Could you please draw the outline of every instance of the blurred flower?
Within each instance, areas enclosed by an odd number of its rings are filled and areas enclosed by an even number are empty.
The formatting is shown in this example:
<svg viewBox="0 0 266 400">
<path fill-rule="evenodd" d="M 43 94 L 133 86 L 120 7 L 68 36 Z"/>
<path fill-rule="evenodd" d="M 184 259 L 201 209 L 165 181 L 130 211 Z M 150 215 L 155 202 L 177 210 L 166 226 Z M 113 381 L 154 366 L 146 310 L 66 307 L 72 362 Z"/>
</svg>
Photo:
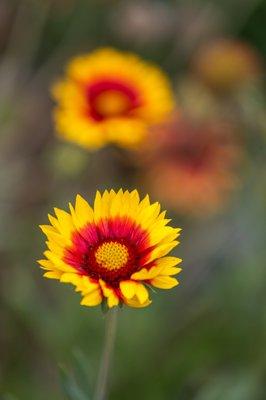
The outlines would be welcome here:
<svg viewBox="0 0 266 400">
<path fill-rule="evenodd" d="M 44 277 L 50 278 L 73 284 L 83 297 L 81 304 L 87 306 L 95 306 L 106 301 L 109 308 L 125 303 L 129 306 L 136 307 L 145 307 L 151 303 L 146 285 L 164 289 L 169 289 L 177 285 L 178 281 L 171 276 L 180 272 L 180 268 L 175 267 L 181 260 L 175 257 L 164 256 L 179 243 L 175 240 L 181 231 L 165 225 L 170 221 L 165 218 L 165 212 L 161 212 L 159 203 L 150 204 L 148 195 L 141 202 L 137 190 L 130 192 L 120 190 L 117 194 L 112 190 L 104 192 L 102 196 L 97 192 L 93 209 L 79 194 L 76 199 L 75 209 L 70 203 L 70 214 L 60 209 L 55 209 L 56 218 L 49 215 L 50 225 L 40 226 L 48 238 L 48 250 L 44 254 L 47 259 L 38 261 L 45 271 Z"/>
<path fill-rule="evenodd" d="M 132 1 L 121 3 L 120 7 L 115 9 L 112 23 L 114 30 L 118 32 L 122 37 L 124 39 L 142 43 L 149 43 L 153 41 L 161 42 L 172 33 L 176 15 L 174 13 L 172 8 L 160 1 L 137 1 Z"/>
<path fill-rule="evenodd" d="M 207 85 L 216 90 L 232 90 L 244 85 L 255 78 L 258 78 L 261 74 L 261 61 L 255 50 L 247 44 L 240 41 L 227 39 L 220 39 L 207 44 L 199 49 L 194 58 L 193 67 L 196 73 Z"/>
<path fill-rule="evenodd" d="M 153 144 L 145 155 L 146 161 L 145 167 L 147 184 L 152 193 L 157 196 L 169 206 L 181 213 L 187 213 L 191 215 L 199 215 L 213 212 L 219 210 L 224 203 L 229 193 L 238 184 L 234 169 L 239 161 L 241 152 L 240 147 L 232 135 L 232 126 L 218 121 L 193 122 L 189 120 L 176 118 L 152 132 L 153 138 Z"/>
<path fill-rule="evenodd" d="M 136 146 L 144 139 L 149 125 L 162 121 L 173 108 L 173 97 L 167 77 L 155 66 L 142 62 L 135 54 L 122 53 L 112 49 L 100 49 L 90 54 L 78 57 L 71 61 L 67 68 L 66 78 L 55 85 L 53 89 L 53 95 L 57 102 L 57 106 L 54 113 L 56 127 L 59 134 L 66 139 L 77 143 L 87 148 L 95 148 L 103 146 L 107 143 L 112 142 L 127 147 Z"/>
</svg>

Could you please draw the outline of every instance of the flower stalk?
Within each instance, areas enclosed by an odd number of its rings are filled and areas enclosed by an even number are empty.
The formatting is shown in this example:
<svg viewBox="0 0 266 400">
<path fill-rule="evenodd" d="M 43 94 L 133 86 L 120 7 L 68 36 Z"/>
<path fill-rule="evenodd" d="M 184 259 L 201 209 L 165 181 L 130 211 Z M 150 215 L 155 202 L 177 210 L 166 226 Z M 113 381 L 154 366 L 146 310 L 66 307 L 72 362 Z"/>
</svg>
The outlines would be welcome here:
<svg viewBox="0 0 266 400">
<path fill-rule="evenodd" d="M 106 316 L 105 327 L 105 333 L 103 349 L 101 361 L 100 366 L 95 392 L 94 400 L 106 400 L 108 392 L 108 386 L 110 371 L 110 366 L 111 366 L 114 347 L 116 333 L 117 323 L 117 308 L 113 308 L 107 312 Z"/>
</svg>

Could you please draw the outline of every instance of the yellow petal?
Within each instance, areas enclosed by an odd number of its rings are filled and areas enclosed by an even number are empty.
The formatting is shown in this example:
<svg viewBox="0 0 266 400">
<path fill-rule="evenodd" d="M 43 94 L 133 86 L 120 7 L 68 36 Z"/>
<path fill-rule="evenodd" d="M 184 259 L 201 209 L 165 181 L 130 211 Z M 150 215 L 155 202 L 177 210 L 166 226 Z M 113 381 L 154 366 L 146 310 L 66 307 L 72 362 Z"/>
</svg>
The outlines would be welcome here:
<svg viewBox="0 0 266 400">
<path fill-rule="evenodd" d="M 95 306 L 99 305 L 102 301 L 102 297 L 101 290 L 97 289 L 92 292 L 83 297 L 83 298 L 80 303 L 81 305 L 88 306 Z"/>
<path fill-rule="evenodd" d="M 149 269 L 144 268 L 137 272 L 131 275 L 131 279 L 138 280 L 149 280 L 160 274 L 161 270 L 161 268 L 155 266 Z"/>
<path fill-rule="evenodd" d="M 79 220 L 77 216 L 74 208 L 71 203 L 69 203 L 69 207 L 73 222 L 73 223 L 77 230 L 84 225 L 83 224 L 83 223 Z"/>
<path fill-rule="evenodd" d="M 136 288 L 136 296 L 141 304 L 145 304 L 143 303 L 147 302 L 149 295 L 149 293 L 147 289 L 143 284 L 139 283 L 137 283 Z"/>
<path fill-rule="evenodd" d="M 103 218 L 102 202 L 102 198 L 101 195 L 99 191 L 97 191 L 96 194 L 94 204 L 94 221 L 96 222 Z"/>
<path fill-rule="evenodd" d="M 144 199 L 139 203 L 139 208 L 140 212 L 141 210 L 146 208 L 150 206 L 150 204 L 149 195 L 146 195 Z"/>
<path fill-rule="evenodd" d="M 60 278 L 62 274 L 62 272 L 56 271 L 51 271 L 44 273 L 44 275 L 43 276 L 50 279 L 60 279 Z"/>
<path fill-rule="evenodd" d="M 56 229 L 53 226 L 49 225 L 39 225 L 40 228 L 46 235 L 51 232 L 53 233 L 57 233 Z"/>
<path fill-rule="evenodd" d="M 53 253 L 55 253 L 58 257 L 62 258 L 64 253 L 64 247 L 59 245 L 53 241 L 54 242 L 48 241 L 46 241 L 46 244 L 49 250 Z"/>
<path fill-rule="evenodd" d="M 128 280 L 126 281 L 121 281 L 120 284 L 120 289 L 124 297 L 128 298 L 126 299 L 131 299 L 135 294 L 136 288 L 136 284 L 134 281 Z"/>
<path fill-rule="evenodd" d="M 109 308 L 111 308 L 118 305 L 119 303 L 119 299 L 117 295 L 114 292 L 108 296 L 107 300 L 107 304 Z"/>
<path fill-rule="evenodd" d="M 174 275 L 179 273 L 182 269 L 180 268 L 174 267 L 177 265 L 182 261 L 182 259 L 175 257 L 164 257 L 157 260 L 156 259 L 156 264 L 160 269 L 160 275 Z"/>
<path fill-rule="evenodd" d="M 132 190 L 134 191 L 130 192 L 130 196 L 132 205 L 133 208 L 134 206 L 134 208 L 138 206 L 140 201 L 139 194 L 137 190 Z"/>
<path fill-rule="evenodd" d="M 171 256 L 167 256 L 156 260 L 156 264 L 157 266 L 165 268 L 166 267 L 174 267 L 180 263 L 181 261 L 182 263 L 182 259 L 175 257 Z"/>
<path fill-rule="evenodd" d="M 59 224 L 59 229 L 62 235 L 66 237 L 68 239 L 70 238 L 75 228 L 74 227 L 71 215 L 66 212 L 66 211 L 56 208 L 54 208 L 55 213 L 57 217 Z"/>
<path fill-rule="evenodd" d="M 174 267 L 166 267 L 162 269 L 160 273 L 161 274 L 166 276 L 170 276 L 175 275 L 181 272 L 182 270 L 182 268 Z"/>
<path fill-rule="evenodd" d="M 57 232 L 55 228 L 49 225 L 40 225 L 40 227 L 43 232 L 47 237 L 49 241 L 54 242 L 60 246 L 64 246 L 66 245 L 66 241 L 63 236 L 59 233 Z"/>
<path fill-rule="evenodd" d="M 51 261 L 46 259 L 44 259 L 36 261 L 41 265 L 42 268 L 48 270 L 52 270 L 54 269 L 54 265 Z"/>
<path fill-rule="evenodd" d="M 110 207 L 110 216 L 113 217 L 120 216 L 122 215 L 123 205 L 123 192 L 121 188 L 116 194 L 114 198 L 112 199 L 112 203 Z"/>
<path fill-rule="evenodd" d="M 94 217 L 94 213 L 93 210 L 85 199 L 84 199 L 79 195 L 77 195 L 76 199 L 75 208 L 75 212 L 77 220 L 78 225 L 78 229 L 89 223 L 93 222 Z"/>
<path fill-rule="evenodd" d="M 111 308 L 118 305 L 119 303 L 119 299 L 114 290 L 114 289 L 107 285 L 105 281 L 101 280 L 99 280 L 99 282 L 103 292 L 103 294 L 107 299 L 107 304 L 109 308 Z"/>
<path fill-rule="evenodd" d="M 113 192 L 105 190 L 102 197 L 102 204 L 101 209 L 102 207 L 102 214 L 101 218 L 103 219 L 111 217 L 110 216 L 110 207 L 112 200 L 113 196 L 114 198 Z"/>
<path fill-rule="evenodd" d="M 99 283 L 96 281 L 86 276 L 82 276 L 82 278 L 76 285 L 76 291 L 81 292 L 82 295 L 84 296 L 96 290 L 97 289 L 99 289 Z"/>
<path fill-rule="evenodd" d="M 181 229 L 175 229 L 171 227 L 167 226 L 166 226 L 159 228 L 155 227 L 149 234 L 150 240 L 151 245 L 155 245 L 164 240 L 169 238 L 170 239 L 169 241 L 176 239 L 180 230 Z"/>
<path fill-rule="evenodd" d="M 165 219 L 166 213 L 166 211 L 164 211 L 160 213 L 157 219 L 160 220 L 164 220 L 165 222 L 165 224 L 167 224 L 172 220 L 170 219 Z"/>
<path fill-rule="evenodd" d="M 155 203 L 145 208 L 138 213 L 137 221 L 138 221 L 141 226 L 145 229 L 146 229 L 155 222 L 157 217 L 158 217 L 160 211 L 160 207 L 159 203 Z"/>
<path fill-rule="evenodd" d="M 149 261 L 151 261 L 164 256 L 170 252 L 174 247 L 176 247 L 179 242 L 175 241 L 172 241 L 172 242 L 160 245 L 153 250 L 150 256 Z"/>
<path fill-rule="evenodd" d="M 59 232 L 60 228 L 59 222 L 58 221 L 55 217 L 49 214 L 48 213 L 48 218 L 52 226 Z"/>
<path fill-rule="evenodd" d="M 180 233 L 181 229 L 179 228 L 175 229 L 173 229 L 171 233 L 170 231 L 168 235 L 167 235 L 161 240 L 160 245 L 162 244 L 166 244 L 171 242 L 175 240 L 176 238 L 180 236 Z M 176 243 L 177 244 L 179 244 L 178 240 Z"/>
<path fill-rule="evenodd" d="M 168 276 L 158 276 L 154 278 L 149 282 L 153 285 L 153 286 L 158 288 L 165 289 L 170 289 L 178 285 L 179 283 L 176 279 Z"/>
<path fill-rule="evenodd" d="M 75 285 L 78 285 L 80 283 L 81 277 L 81 276 L 75 273 L 63 273 L 61 276 L 60 281 L 64 283 L 71 283 Z"/>
<path fill-rule="evenodd" d="M 67 264 L 55 254 L 48 250 L 44 252 L 45 257 L 47 257 L 53 263 L 55 267 L 63 272 L 74 272 L 76 271 L 74 267 L 72 267 Z"/>
<path fill-rule="evenodd" d="M 149 306 L 151 304 L 151 300 L 147 300 L 146 302 L 142 303 L 140 303 L 140 302 L 136 296 L 135 296 L 131 299 L 129 299 L 125 298 L 124 300 L 125 304 L 131 307 L 138 308 L 143 308 Z"/>
</svg>

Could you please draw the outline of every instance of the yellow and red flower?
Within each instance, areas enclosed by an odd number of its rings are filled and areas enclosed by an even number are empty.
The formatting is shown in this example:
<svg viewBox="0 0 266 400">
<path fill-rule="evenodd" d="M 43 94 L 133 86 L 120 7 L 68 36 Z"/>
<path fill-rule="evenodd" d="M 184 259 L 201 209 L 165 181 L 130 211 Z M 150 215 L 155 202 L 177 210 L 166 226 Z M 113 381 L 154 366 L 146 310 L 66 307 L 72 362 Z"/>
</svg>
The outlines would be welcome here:
<svg viewBox="0 0 266 400">
<path fill-rule="evenodd" d="M 241 145 L 232 133 L 232 125 L 223 121 L 195 121 L 183 119 L 178 116 L 162 126 L 156 128 L 152 133 L 153 140 L 149 149 L 145 148 L 144 163 L 144 174 L 147 185 L 152 194 L 180 213 L 197 216 L 218 212 L 225 204 L 230 194 L 238 185 L 236 170 L 242 155 Z"/>
<path fill-rule="evenodd" d="M 66 77 L 54 85 L 52 92 L 57 104 L 54 113 L 54 118 L 57 132 L 63 138 L 76 143 L 86 148 L 94 148 L 101 147 L 108 143 L 114 143 L 126 147 L 135 147 L 144 139 L 149 126 L 162 121 L 173 109 L 174 101 L 169 82 L 165 74 L 157 67 L 143 61 L 135 55 L 130 53 L 123 53 L 110 48 L 103 48 L 86 55 L 79 56 L 73 59 L 66 68 Z"/>
<path fill-rule="evenodd" d="M 116 193 L 112 190 L 101 194 L 97 192 L 93 208 L 78 194 L 74 208 L 70 203 L 70 213 L 55 208 L 55 216 L 48 215 L 51 225 L 42 225 L 41 228 L 48 238 L 48 249 L 44 254 L 46 258 L 38 262 L 45 271 L 44 277 L 61 280 L 61 282 L 73 284 L 82 296 L 81 304 L 87 306 L 97 306 L 105 300 L 109 308 L 125 303 L 133 307 L 146 307 L 152 302 L 149 298 L 149 286 L 165 289 L 169 289 L 177 285 L 178 281 L 173 276 L 182 270 L 175 266 L 181 262 L 180 258 L 165 256 L 179 243 L 175 240 L 179 235 L 180 229 L 168 226 L 169 219 L 165 219 L 165 212 L 161 212 L 159 203 L 150 203 L 148 195 L 141 202 L 137 190 L 130 192 L 121 190 Z"/>
</svg>

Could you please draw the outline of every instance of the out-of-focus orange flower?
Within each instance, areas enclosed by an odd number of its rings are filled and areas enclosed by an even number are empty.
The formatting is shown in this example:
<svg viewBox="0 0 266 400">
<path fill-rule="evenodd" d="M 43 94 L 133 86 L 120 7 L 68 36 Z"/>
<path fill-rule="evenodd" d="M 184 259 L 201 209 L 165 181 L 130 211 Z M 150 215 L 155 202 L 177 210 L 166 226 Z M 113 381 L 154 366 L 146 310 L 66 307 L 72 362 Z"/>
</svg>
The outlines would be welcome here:
<svg viewBox="0 0 266 400">
<path fill-rule="evenodd" d="M 259 77 L 262 70 L 260 58 L 255 49 L 250 46 L 246 43 L 236 40 L 224 39 L 220 39 L 204 45 L 204 46 L 199 49 L 193 60 L 193 68 L 195 72 L 207 85 L 216 90 L 223 91 L 234 90 Z"/>
<path fill-rule="evenodd" d="M 168 78 L 158 67 L 143 61 L 134 54 L 121 52 L 110 48 L 105 48 L 74 58 L 67 67 L 65 77 L 54 85 L 52 92 L 57 104 L 54 113 L 54 120 L 58 134 L 65 139 L 89 149 L 98 148 L 110 143 L 114 143 L 129 148 L 138 146 L 146 136 L 149 127 L 156 123 L 160 123 L 172 112 L 174 105 L 174 98 Z"/>
<path fill-rule="evenodd" d="M 153 133 L 153 144 L 145 157 L 146 182 L 151 192 L 170 207 L 181 213 L 198 215 L 216 212 L 223 206 L 229 194 L 237 185 L 238 181 L 235 169 L 241 158 L 241 147 L 232 134 L 232 127 L 227 124 L 218 121 L 194 122 L 175 117 L 169 123 L 159 127 Z"/>
</svg>

